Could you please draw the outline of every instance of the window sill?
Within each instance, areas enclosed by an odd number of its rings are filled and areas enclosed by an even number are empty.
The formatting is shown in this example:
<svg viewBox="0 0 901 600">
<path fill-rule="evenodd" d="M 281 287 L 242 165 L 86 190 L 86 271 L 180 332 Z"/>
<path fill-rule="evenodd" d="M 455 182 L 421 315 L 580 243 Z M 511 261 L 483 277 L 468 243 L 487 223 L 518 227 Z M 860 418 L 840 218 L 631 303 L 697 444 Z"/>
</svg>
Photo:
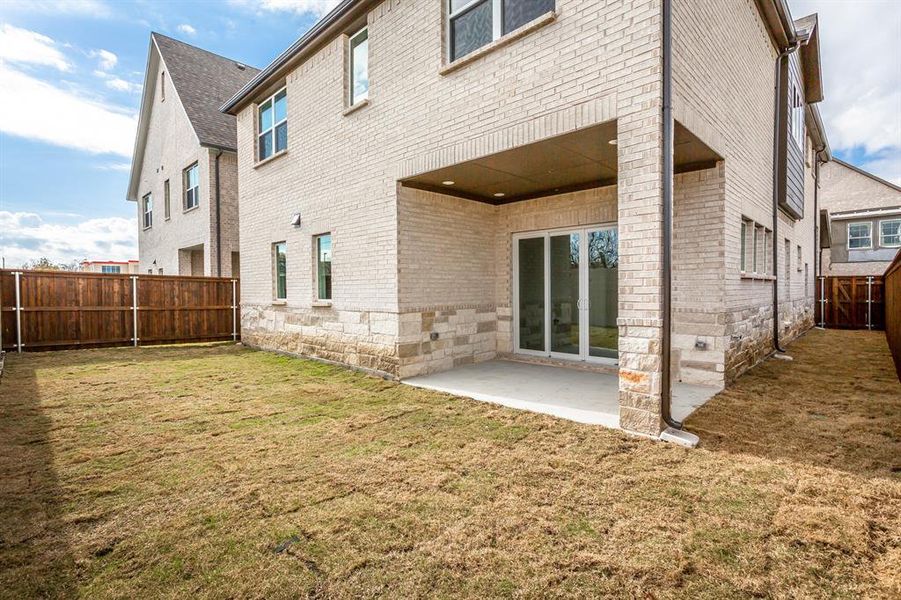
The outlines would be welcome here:
<svg viewBox="0 0 901 600">
<path fill-rule="evenodd" d="M 557 17 L 557 12 L 552 10 L 515 30 L 474 51 L 469 54 L 454 61 L 446 64 L 439 70 L 439 74 L 443 76 L 477 60 L 486 55 L 546 25 L 555 21 Z"/>
<path fill-rule="evenodd" d="M 344 110 L 342 114 L 346 117 L 347 116 L 367 106 L 369 106 L 370 102 L 368 98 L 366 98 L 357 102 Z"/>
<path fill-rule="evenodd" d="M 286 155 L 288 152 L 287 148 L 274 154 L 270 156 L 265 159 L 258 161 L 254 164 L 254 169 L 258 168 L 275 160 L 281 157 Z"/>
<path fill-rule="evenodd" d="M 194 211 L 198 209 L 199 207 L 199 203 L 198 205 L 188 209 L 184 209 L 183 212 L 183 214 L 189 213 Z"/>
<path fill-rule="evenodd" d="M 752 273 L 741 272 L 741 280 L 771 281 L 775 280 L 775 276 Z"/>
<path fill-rule="evenodd" d="M 271 303 L 272 306 L 284 306 L 288 305 L 286 300 L 274 299 Z"/>
<path fill-rule="evenodd" d="M 317 308 L 326 308 L 332 306 L 332 300 L 314 300 L 311 304 L 312 307 Z"/>
<path fill-rule="evenodd" d="M 147 231 L 153 228 L 151 227 L 153 226 L 142 227 L 142 231 Z"/>
</svg>

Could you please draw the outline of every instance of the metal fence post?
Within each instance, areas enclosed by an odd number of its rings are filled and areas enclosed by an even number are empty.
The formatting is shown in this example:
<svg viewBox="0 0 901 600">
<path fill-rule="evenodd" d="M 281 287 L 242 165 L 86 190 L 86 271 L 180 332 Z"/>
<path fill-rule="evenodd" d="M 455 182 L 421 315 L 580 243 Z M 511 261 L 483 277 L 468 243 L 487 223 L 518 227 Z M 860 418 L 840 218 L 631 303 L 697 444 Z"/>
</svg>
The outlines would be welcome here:
<svg viewBox="0 0 901 600">
<path fill-rule="evenodd" d="M 820 297 L 819 301 L 820 305 L 820 327 L 825 328 L 825 302 L 826 304 L 825 296 L 825 277 L 821 276 L 819 278 Z"/>
<path fill-rule="evenodd" d="M 232 302 L 233 332 L 232 334 L 234 342 L 237 338 L 237 313 L 236 294 L 236 290 L 237 280 L 233 279 L 231 280 L 232 286 Z"/>
<path fill-rule="evenodd" d="M 23 345 L 22 342 L 21 319 L 22 306 L 21 305 L 21 272 L 14 272 L 15 282 L 16 319 L 16 328 L 17 352 L 21 354 Z"/>
<path fill-rule="evenodd" d="M 872 276 L 867 276 L 867 326 L 868 330 L 872 330 L 872 284 L 873 280 Z"/>
<path fill-rule="evenodd" d="M 133 344 L 136 348 L 138 345 L 138 313 L 137 290 L 137 276 L 132 276 L 133 306 L 132 305 L 133 319 Z"/>
</svg>

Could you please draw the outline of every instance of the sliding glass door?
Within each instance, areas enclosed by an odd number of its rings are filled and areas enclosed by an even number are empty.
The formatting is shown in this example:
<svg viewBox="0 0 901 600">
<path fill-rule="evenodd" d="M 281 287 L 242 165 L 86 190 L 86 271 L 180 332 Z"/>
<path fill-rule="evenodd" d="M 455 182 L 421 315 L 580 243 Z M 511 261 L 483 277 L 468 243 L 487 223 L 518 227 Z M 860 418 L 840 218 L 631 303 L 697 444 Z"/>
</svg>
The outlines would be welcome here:
<svg viewBox="0 0 901 600">
<path fill-rule="evenodd" d="M 617 277 L 618 251 L 616 227 L 607 226 L 568 230 L 560 230 L 522 234 L 514 237 L 514 317 L 516 325 L 514 332 L 515 350 L 521 353 L 579 360 L 615 360 L 617 356 L 618 332 L 616 323 L 618 282 Z"/>
</svg>

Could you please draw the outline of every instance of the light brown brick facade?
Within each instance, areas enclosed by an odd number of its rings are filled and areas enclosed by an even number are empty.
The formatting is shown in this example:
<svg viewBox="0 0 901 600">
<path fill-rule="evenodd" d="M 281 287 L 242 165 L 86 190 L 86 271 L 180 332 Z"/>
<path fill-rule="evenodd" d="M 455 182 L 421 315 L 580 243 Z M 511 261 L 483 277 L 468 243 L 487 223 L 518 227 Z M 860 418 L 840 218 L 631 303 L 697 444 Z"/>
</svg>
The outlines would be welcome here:
<svg viewBox="0 0 901 600">
<path fill-rule="evenodd" d="M 287 74 L 289 136 L 287 153 L 262 164 L 255 162 L 255 105 L 249 104 L 238 112 L 243 338 L 250 345 L 319 357 L 402 377 L 498 357 L 513 352 L 512 239 L 513 233 L 614 222 L 619 230 L 618 318 L 621 427 L 653 435 L 660 431 L 662 157 L 660 0 L 607 1 L 557 0 L 555 19 L 449 73 L 443 66 L 441 3 L 424 0 L 383 1 L 368 12 L 370 104 L 345 115 L 345 37 L 331 39 Z M 675 177 L 673 305 L 674 376 L 680 380 L 721 385 L 769 353 L 772 282 L 742 279 L 739 269 L 739 231 L 742 215 L 771 223 L 773 45 L 753 0 L 679 2 L 674 17 L 675 118 L 725 160 Z M 617 184 L 496 206 L 400 185 L 404 179 L 615 120 Z M 807 327 L 814 282 L 792 273 L 784 292 L 784 330 L 789 338 Z M 329 307 L 315 304 L 313 235 L 332 233 L 333 301 Z M 283 240 L 288 248 L 287 304 L 272 303 L 272 244 Z M 797 224 L 783 217 L 779 235 L 802 245 L 805 262 L 813 248 L 812 209 Z M 290 225 L 294 212 L 303 215 L 300 227 Z"/>
</svg>

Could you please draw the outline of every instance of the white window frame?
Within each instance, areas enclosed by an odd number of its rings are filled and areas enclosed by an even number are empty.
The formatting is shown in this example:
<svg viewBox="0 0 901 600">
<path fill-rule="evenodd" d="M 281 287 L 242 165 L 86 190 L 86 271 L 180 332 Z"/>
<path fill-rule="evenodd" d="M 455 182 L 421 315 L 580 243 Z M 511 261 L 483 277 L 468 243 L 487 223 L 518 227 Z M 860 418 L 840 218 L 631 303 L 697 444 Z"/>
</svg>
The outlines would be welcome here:
<svg viewBox="0 0 901 600">
<path fill-rule="evenodd" d="M 349 106 L 354 106 L 358 103 L 368 99 L 369 83 L 369 60 L 368 37 L 368 25 L 362 28 L 348 38 L 348 100 Z M 365 90 L 359 97 L 355 96 L 354 59 L 354 53 L 355 41 L 364 34 L 367 34 L 366 69 L 367 85 Z"/>
<path fill-rule="evenodd" d="M 889 219 L 884 219 L 879 221 L 879 243 L 880 247 L 891 248 L 896 248 L 901 247 L 901 232 L 899 232 L 899 242 L 895 244 L 889 244 L 884 241 L 885 236 L 883 232 L 883 225 L 887 223 L 899 223 L 899 226 L 901 226 L 901 218 L 893 218 Z"/>
<path fill-rule="evenodd" d="M 287 86 L 285 85 L 263 100 L 256 105 L 256 150 L 256 158 L 257 162 L 267 160 L 284 152 L 287 151 L 287 139 L 286 142 L 286 148 L 279 150 L 276 149 L 276 143 L 275 132 L 278 126 L 288 121 L 288 112 L 286 107 L 285 118 L 280 121 L 275 121 L 275 97 L 285 91 L 286 106 L 288 101 L 287 96 Z M 271 103 L 273 122 L 271 127 L 263 131 L 258 130 L 261 122 L 261 107 L 268 102 Z M 261 148 L 260 139 L 267 133 L 272 133 L 272 154 L 266 157 L 261 157 L 260 152 Z"/>
<path fill-rule="evenodd" d="M 464 59 L 468 54 L 454 59 L 452 49 L 453 42 L 452 37 L 452 23 L 454 19 L 473 8 L 477 5 L 487 1 L 492 4 L 492 40 L 488 44 L 493 43 L 505 35 L 503 32 L 503 0 L 471 0 L 453 12 L 452 7 L 451 0 L 445 0 L 445 30 L 446 46 L 445 50 L 448 63 Z M 479 51 L 477 49 L 470 53 Z M 555 11 L 556 9 L 556 0 L 555 1 Z"/>
<path fill-rule="evenodd" d="M 858 250 L 869 250 L 873 248 L 873 241 L 872 222 L 856 222 L 852 223 L 848 223 L 846 231 L 847 233 L 847 237 L 846 246 L 849 251 Z M 867 226 L 867 231 L 868 233 L 867 238 L 869 241 L 868 245 L 854 248 L 851 247 L 851 226 L 862 225 Z M 864 239 L 858 237 L 854 239 Z"/>
<path fill-rule="evenodd" d="M 142 225 L 144 230 L 152 228 L 153 204 L 152 193 L 147 193 L 142 198 Z"/>
<path fill-rule="evenodd" d="M 183 191 L 182 198 L 183 212 L 187 212 L 195 209 L 199 207 L 199 186 L 200 182 L 199 163 L 196 161 L 182 170 L 182 183 Z M 197 184 L 193 187 L 188 188 L 189 180 L 189 172 L 193 169 L 197 169 Z M 189 192 L 193 192 L 191 197 L 193 201 L 192 205 L 189 206 L 188 200 Z"/>
<path fill-rule="evenodd" d="M 101 273 L 110 274 L 121 274 L 121 266 L 117 265 L 101 265 Z"/>
</svg>

